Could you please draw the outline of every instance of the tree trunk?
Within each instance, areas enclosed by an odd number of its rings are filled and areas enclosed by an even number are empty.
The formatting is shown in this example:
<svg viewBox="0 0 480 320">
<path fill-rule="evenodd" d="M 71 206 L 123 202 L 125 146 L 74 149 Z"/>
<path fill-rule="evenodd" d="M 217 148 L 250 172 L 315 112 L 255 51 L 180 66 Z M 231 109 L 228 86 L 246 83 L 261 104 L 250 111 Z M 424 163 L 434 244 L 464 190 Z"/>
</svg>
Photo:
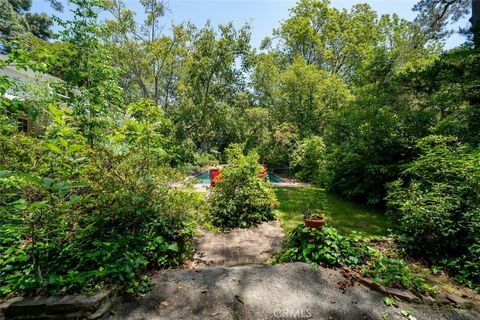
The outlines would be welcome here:
<svg viewBox="0 0 480 320">
<path fill-rule="evenodd" d="M 480 48 L 480 0 L 472 0 L 472 16 L 470 20 L 471 24 L 472 22 L 472 27 L 473 37 L 475 48 Z"/>
</svg>

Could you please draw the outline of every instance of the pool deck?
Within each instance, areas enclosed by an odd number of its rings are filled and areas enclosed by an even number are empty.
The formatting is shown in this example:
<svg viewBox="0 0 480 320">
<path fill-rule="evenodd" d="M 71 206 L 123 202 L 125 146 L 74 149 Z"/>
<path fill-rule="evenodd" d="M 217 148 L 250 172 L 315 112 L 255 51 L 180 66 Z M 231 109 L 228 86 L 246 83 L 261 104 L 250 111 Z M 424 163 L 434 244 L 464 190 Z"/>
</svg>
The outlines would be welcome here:
<svg viewBox="0 0 480 320">
<path fill-rule="evenodd" d="M 273 187 L 310 187 L 313 185 L 309 183 L 296 182 L 292 181 L 283 181 L 285 182 L 273 183 L 272 184 Z M 197 192 L 206 193 L 210 193 L 211 189 L 210 185 L 206 184 L 203 184 L 199 183 L 201 184 L 194 184 L 194 190 Z"/>
</svg>

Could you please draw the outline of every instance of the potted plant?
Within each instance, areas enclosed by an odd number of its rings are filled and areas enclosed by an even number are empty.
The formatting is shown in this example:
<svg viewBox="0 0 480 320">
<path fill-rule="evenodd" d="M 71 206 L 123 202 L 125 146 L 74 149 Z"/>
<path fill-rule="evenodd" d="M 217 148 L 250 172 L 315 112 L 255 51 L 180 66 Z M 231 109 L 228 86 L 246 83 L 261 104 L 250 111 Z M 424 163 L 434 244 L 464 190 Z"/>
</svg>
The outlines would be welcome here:
<svg viewBox="0 0 480 320">
<path fill-rule="evenodd" d="M 307 227 L 319 229 L 323 227 L 325 225 L 326 219 L 322 211 L 318 210 L 314 210 L 312 211 L 306 211 L 304 214 L 304 225 Z"/>
</svg>

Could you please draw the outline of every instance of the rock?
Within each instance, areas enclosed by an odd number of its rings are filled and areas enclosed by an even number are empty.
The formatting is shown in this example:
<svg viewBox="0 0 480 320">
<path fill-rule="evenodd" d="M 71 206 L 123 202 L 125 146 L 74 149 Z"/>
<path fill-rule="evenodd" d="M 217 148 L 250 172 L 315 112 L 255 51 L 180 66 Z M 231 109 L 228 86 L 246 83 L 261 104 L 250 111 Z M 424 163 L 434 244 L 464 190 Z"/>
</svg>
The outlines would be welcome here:
<svg viewBox="0 0 480 320">
<path fill-rule="evenodd" d="M 421 303 L 422 301 L 420 298 L 409 292 L 403 290 L 386 287 L 368 278 L 363 278 L 363 277 L 358 279 L 360 283 L 375 291 L 389 295 L 397 298 L 404 301 L 416 303 Z"/>
<path fill-rule="evenodd" d="M 385 294 L 374 291 L 363 285 L 348 287 L 345 294 L 338 290 L 337 283 L 343 277 L 340 271 L 319 267 L 315 269 L 303 263 L 288 263 L 264 266 L 253 265 L 229 268 L 221 267 L 205 268 L 201 274 L 189 269 L 175 269 L 163 270 L 153 277 L 159 281 L 147 294 L 134 300 L 115 305 L 115 313 L 104 315 L 102 320 L 176 319 L 200 320 L 209 319 L 223 320 L 238 319 L 325 319 L 359 320 L 366 316 L 370 319 L 383 319 L 385 311 L 389 311 L 389 319 L 408 320 L 400 315 L 400 311 L 407 308 L 419 320 L 434 320 L 460 318 L 443 316 L 438 308 L 425 305 L 400 301 L 398 310 L 391 306 L 389 310 L 383 301 Z M 479 313 L 474 310 L 462 310 L 462 320 L 480 320 Z M 167 308 L 157 308 L 158 303 L 166 299 L 175 303 Z M 177 290 L 178 285 L 191 288 L 187 290 Z M 205 287 L 209 290 L 208 294 L 199 294 Z M 243 305 L 235 296 L 242 298 Z M 358 301 L 358 304 L 351 304 L 352 300 Z M 221 312 L 214 318 L 210 315 Z M 331 300 L 337 303 L 331 304 Z"/>
<path fill-rule="evenodd" d="M 409 302 L 417 303 L 421 303 L 422 301 L 420 298 L 411 293 L 407 291 L 398 289 L 390 288 L 386 288 L 387 294 L 388 294 L 401 300 Z"/>
<path fill-rule="evenodd" d="M 4 319 L 5 311 L 7 309 L 14 303 L 18 301 L 22 300 L 22 297 L 18 297 L 6 301 L 0 304 L 0 319 Z"/>
<path fill-rule="evenodd" d="M 358 281 L 362 284 L 375 291 L 381 292 L 382 293 L 386 293 L 386 288 L 380 284 L 368 278 L 365 278 L 363 277 L 358 279 Z"/>
<path fill-rule="evenodd" d="M 437 296 L 435 300 L 437 304 L 442 305 L 446 305 L 451 304 L 451 301 L 446 298 L 446 297 L 442 295 L 443 296 Z"/>
<path fill-rule="evenodd" d="M 39 314 L 43 313 L 48 302 L 49 297 L 41 297 L 25 298 L 15 298 L 15 300 L 7 305 L 7 307 L 2 310 L 3 313 L 7 318 L 25 314 Z"/>
<path fill-rule="evenodd" d="M 434 302 L 436 302 L 434 298 L 430 296 L 427 296 L 421 295 L 421 300 L 422 298 L 423 303 L 425 303 L 429 305 L 432 305 L 436 303 Z"/>
<path fill-rule="evenodd" d="M 32 319 L 36 318 L 57 319 L 77 319 L 81 318 L 96 319 L 103 315 L 113 304 L 117 297 L 115 291 L 105 291 L 92 296 L 78 295 L 70 295 L 62 297 L 48 297 L 18 298 L 12 299 L 0 305 L 0 310 L 5 318 L 10 319 Z"/>
<path fill-rule="evenodd" d="M 65 296 L 59 299 L 55 299 L 46 305 L 45 311 L 48 313 L 59 313 L 68 312 L 72 310 L 79 311 L 85 310 L 89 311 L 98 309 L 103 301 L 108 297 L 109 292 L 103 292 L 105 293 L 100 293 L 93 296 L 87 296 L 71 295 Z"/>
<path fill-rule="evenodd" d="M 446 300 L 448 300 L 453 304 L 460 306 L 468 307 L 472 307 L 474 303 L 461 297 L 449 294 L 447 294 L 444 296 Z"/>
</svg>

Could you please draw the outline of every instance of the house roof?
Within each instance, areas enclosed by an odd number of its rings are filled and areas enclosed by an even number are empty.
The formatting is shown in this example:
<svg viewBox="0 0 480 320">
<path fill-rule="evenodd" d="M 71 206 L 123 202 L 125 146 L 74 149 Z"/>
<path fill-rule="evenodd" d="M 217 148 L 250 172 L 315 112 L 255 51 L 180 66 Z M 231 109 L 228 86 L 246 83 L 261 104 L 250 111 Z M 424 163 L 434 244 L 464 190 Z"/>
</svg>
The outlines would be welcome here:
<svg viewBox="0 0 480 320">
<path fill-rule="evenodd" d="M 36 72 L 30 69 L 20 69 L 13 65 L 6 65 L 0 69 L 0 76 L 3 75 L 13 79 L 18 80 L 25 83 L 40 83 L 63 82 L 63 80 L 46 73 Z M 23 98 L 13 94 L 14 92 L 10 90 L 3 96 L 9 99 L 21 99 Z M 4 55 L 0 55 L 0 59 L 7 60 L 7 57 Z M 58 94 L 63 97 L 65 96 Z"/>
<path fill-rule="evenodd" d="M 26 70 L 17 68 L 15 65 L 7 65 L 0 69 L 0 75 L 6 75 L 13 78 L 25 81 L 34 81 L 39 80 L 52 81 L 57 81 L 61 82 L 62 80 L 49 74 L 45 73 L 35 72 L 29 68 Z M 0 59 L 7 60 L 7 56 L 3 55 L 0 55 Z"/>
</svg>

